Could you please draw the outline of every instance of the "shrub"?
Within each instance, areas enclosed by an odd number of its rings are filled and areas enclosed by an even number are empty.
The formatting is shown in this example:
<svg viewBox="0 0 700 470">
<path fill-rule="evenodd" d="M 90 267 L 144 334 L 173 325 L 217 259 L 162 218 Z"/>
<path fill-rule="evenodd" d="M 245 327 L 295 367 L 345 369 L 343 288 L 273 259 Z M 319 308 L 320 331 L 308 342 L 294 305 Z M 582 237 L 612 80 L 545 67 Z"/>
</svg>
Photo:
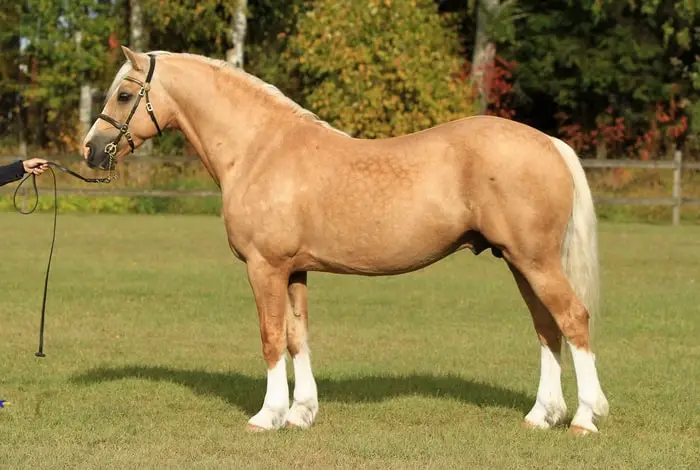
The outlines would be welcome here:
<svg viewBox="0 0 700 470">
<path fill-rule="evenodd" d="M 465 65 L 464 55 L 459 45 L 457 16 L 439 15 L 434 0 L 368 0 L 348 2 L 333 0 L 315 0 L 300 18 L 285 55 L 292 72 L 298 75 L 303 85 L 302 103 L 337 127 L 353 135 L 371 138 L 393 136 L 418 131 L 443 122 L 473 114 L 474 109 L 468 84 L 459 76 Z"/>
</svg>

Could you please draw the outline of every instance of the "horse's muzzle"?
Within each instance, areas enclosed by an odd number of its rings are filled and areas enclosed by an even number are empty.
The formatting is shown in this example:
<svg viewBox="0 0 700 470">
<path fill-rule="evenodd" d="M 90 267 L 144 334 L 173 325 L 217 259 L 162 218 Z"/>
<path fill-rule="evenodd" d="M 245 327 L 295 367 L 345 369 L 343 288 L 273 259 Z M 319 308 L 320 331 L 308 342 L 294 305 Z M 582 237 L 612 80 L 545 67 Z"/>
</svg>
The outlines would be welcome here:
<svg viewBox="0 0 700 470">
<path fill-rule="evenodd" d="M 95 136 L 90 141 L 85 144 L 85 157 L 87 165 L 91 168 L 105 170 L 112 170 L 114 166 L 114 162 L 110 158 L 109 154 L 105 150 L 108 144 L 112 143 L 115 137 L 103 136 Z"/>
</svg>

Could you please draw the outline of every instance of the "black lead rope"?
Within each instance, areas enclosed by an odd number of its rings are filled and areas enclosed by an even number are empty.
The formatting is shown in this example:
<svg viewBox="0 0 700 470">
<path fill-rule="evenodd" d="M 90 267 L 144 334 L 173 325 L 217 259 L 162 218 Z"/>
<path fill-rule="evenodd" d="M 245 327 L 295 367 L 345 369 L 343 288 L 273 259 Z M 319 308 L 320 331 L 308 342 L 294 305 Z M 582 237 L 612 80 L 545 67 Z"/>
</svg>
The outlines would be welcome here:
<svg viewBox="0 0 700 470">
<path fill-rule="evenodd" d="M 69 169 L 54 162 L 47 162 L 48 169 L 52 175 L 54 199 L 54 211 L 52 235 L 50 250 L 44 283 L 44 287 L 42 303 L 38 352 L 34 355 L 38 357 L 45 357 L 43 350 L 44 340 L 45 312 L 50 271 L 55 242 L 58 207 L 56 175 L 52 167 L 56 168 L 63 172 L 89 183 L 109 183 L 113 178 L 111 175 L 104 178 L 87 178 Z M 23 179 L 16 188 L 13 195 L 13 204 L 15 209 L 20 213 L 24 215 L 28 215 L 32 213 L 37 209 L 39 201 L 39 194 L 36 182 L 36 175 L 30 173 Z M 34 195 L 34 205 L 28 210 L 23 210 L 17 203 L 17 194 L 24 183 L 30 179 L 32 180 L 32 187 Z"/>
</svg>

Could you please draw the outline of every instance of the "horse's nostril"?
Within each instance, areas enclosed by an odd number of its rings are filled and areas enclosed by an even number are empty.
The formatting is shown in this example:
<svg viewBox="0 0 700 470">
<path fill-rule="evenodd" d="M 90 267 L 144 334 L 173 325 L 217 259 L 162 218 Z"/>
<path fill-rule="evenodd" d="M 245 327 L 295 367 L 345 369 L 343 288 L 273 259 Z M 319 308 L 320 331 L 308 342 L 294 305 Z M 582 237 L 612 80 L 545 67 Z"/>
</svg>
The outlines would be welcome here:
<svg viewBox="0 0 700 470">
<path fill-rule="evenodd" d="M 93 157 L 94 151 L 94 146 L 90 143 L 89 143 L 85 146 L 84 153 L 86 159 L 90 159 Z"/>
</svg>

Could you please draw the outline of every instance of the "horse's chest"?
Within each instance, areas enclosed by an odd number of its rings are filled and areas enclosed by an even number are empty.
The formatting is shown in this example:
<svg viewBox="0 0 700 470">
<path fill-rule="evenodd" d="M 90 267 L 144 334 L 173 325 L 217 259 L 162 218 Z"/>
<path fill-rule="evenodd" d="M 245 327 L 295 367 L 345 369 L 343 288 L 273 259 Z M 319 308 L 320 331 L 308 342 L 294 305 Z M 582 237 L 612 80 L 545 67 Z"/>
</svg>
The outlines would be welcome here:
<svg viewBox="0 0 700 470">
<path fill-rule="evenodd" d="M 265 184 L 256 182 L 242 182 L 237 185 L 233 185 L 224 192 L 224 214 L 229 243 L 236 256 L 242 259 L 247 259 L 257 254 L 269 259 L 288 256 L 297 252 L 302 229 L 299 213 L 299 202 L 295 192 L 283 184 L 278 184 L 272 187 L 266 180 Z"/>
<path fill-rule="evenodd" d="M 239 210 L 224 210 L 224 217 L 229 244 L 235 256 L 240 259 L 245 260 L 246 256 L 246 249 L 253 241 L 255 234 L 254 230 L 250 223 L 249 217 L 246 217 L 246 214 Z"/>
</svg>

